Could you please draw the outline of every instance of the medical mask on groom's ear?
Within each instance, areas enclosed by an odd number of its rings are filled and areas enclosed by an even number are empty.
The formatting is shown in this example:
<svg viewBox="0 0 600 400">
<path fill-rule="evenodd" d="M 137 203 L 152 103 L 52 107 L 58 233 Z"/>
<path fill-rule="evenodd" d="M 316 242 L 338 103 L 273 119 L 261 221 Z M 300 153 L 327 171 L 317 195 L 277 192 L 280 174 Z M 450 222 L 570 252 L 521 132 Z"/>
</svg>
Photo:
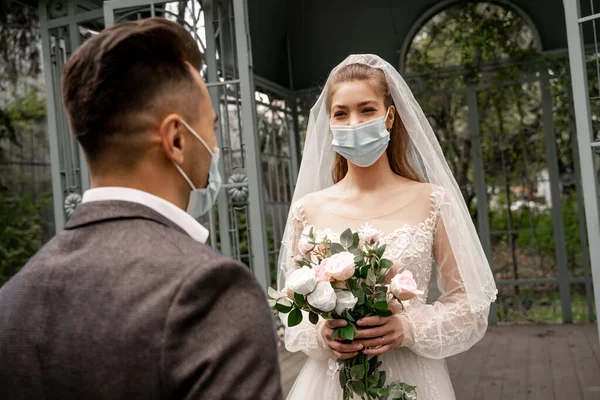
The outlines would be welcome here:
<svg viewBox="0 0 600 400">
<path fill-rule="evenodd" d="M 386 149 L 390 138 L 390 134 L 385 124 L 391 108 L 389 107 L 385 117 L 381 117 L 359 124 L 351 126 L 340 126 L 330 125 L 333 137 L 332 145 L 335 151 L 342 156 L 349 162 L 361 167 L 368 167 L 375 163 L 381 156 Z"/>
<path fill-rule="evenodd" d="M 206 188 L 196 188 L 193 183 L 178 165 L 174 163 L 175 166 L 188 183 L 192 189 L 190 195 L 186 212 L 196 219 L 205 214 L 210 210 L 215 203 L 218 194 L 222 184 L 222 179 L 218 170 L 219 148 L 212 150 L 202 138 L 186 122 L 182 120 L 183 125 L 200 141 L 212 156 L 208 176 L 208 184 Z"/>
</svg>

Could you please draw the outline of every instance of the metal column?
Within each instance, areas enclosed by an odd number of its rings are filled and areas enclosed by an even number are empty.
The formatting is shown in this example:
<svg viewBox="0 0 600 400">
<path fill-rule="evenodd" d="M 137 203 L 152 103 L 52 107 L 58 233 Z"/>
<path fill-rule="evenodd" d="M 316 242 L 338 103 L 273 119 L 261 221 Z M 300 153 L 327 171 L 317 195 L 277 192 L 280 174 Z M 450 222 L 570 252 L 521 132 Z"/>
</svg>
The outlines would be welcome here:
<svg viewBox="0 0 600 400">
<path fill-rule="evenodd" d="M 565 13 L 573 95 L 580 161 L 587 228 L 593 284 L 595 289 L 595 297 L 596 311 L 600 310 L 600 215 L 599 210 L 598 187 L 594 157 L 594 151 L 600 148 L 600 141 L 593 141 L 593 134 L 588 97 L 589 97 L 582 32 L 580 25 L 590 18 L 581 18 L 579 0 L 563 0 Z M 600 330 L 600 319 L 596 318 L 599 330 Z M 593 18 L 599 18 L 600 14 L 596 14 Z"/>
</svg>

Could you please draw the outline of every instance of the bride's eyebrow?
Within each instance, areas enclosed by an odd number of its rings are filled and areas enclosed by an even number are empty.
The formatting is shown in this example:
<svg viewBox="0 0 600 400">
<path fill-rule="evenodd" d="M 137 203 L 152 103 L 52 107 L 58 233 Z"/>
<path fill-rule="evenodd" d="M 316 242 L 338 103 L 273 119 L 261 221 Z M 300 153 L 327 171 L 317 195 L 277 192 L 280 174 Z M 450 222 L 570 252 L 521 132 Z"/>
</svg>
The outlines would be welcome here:
<svg viewBox="0 0 600 400">
<path fill-rule="evenodd" d="M 367 100 L 361 102 L 356 106 L 359 107 L 359 108 L 367 105 L 377 105 L 377 101 L 375 100 Z M 332 108 L 348 109 L 348 106 L 339 104 L 335 104 Z"/>
</svg>

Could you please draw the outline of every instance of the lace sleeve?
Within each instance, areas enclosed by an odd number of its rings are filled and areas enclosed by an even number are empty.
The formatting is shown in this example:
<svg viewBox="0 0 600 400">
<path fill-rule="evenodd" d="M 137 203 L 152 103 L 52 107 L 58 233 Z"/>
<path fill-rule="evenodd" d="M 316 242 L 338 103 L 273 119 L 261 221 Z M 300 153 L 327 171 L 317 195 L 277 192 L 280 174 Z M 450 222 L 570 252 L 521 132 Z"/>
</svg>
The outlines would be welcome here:
<svg viewBox="0 0 600 400">
<path fill-rule="evenodd" d="M 467 296 L 452 248 L 442 218 L 437 218 L 434 239 L 433 250 L 437 272 L 437 283 L 442 295 L 434 304 L 423 304 L 408 308 L 406 312 L 399 316 L 403 325 L 405 337 L 404 346 L 424 357 L 438 359 L 445 358 L 467 350 L 482 338 L 487 328 L 489 307 L 477 310 L 473 310 Z M 437 216 L 444 202 L 442 193 L 436 211 Z"/>
<path fill-rule="evenodd" d="M 328 359 L 331 355 L 327 347 L 319 334 L 319 330 L 324 321 L 320 320 L 316 326 L 309 321 L 308 313 L 303 312 L 304 316 L 303 320 L 299 325 L 285 330 L 285 346 L 288 351 L 293 352 L 302 351 L 311 358 L 322 359 Z M 293 257 L 298 253 L 297 248 L 298 241 L 301 237 L 303 229 L 307 224 L 304 215 L 304 211 L 299 201 L 292 205 L 282 243 L 281 252 L 279 261 L 280 265 L 280 270 L 279 289 L 285 288 L 285 279 L 296 269 Z M 280 314 L 281 321 L 287 326 L 287 314 Z"/>
</svg>

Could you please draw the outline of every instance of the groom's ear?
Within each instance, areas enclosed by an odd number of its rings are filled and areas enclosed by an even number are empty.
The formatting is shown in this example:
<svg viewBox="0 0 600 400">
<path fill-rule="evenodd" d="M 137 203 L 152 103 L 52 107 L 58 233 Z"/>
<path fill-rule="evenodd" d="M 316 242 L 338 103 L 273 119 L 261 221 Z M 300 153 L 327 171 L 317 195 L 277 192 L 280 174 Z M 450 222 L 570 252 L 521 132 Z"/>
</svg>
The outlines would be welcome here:
<svg viewBox="0 0 600 400">
<path fill-rule="evenodd" d="M 181 116 L 172 113 L 163 120 L 159 129 L 159 133 L 161 140 L 161 144 L 167 158 L 178 165 L 182 165 L 184 161 L 184 154 L 183 150 L 185 145 L 185 135 L 182 134 L 184 128 L 181 122 Z"/>
</svg>

